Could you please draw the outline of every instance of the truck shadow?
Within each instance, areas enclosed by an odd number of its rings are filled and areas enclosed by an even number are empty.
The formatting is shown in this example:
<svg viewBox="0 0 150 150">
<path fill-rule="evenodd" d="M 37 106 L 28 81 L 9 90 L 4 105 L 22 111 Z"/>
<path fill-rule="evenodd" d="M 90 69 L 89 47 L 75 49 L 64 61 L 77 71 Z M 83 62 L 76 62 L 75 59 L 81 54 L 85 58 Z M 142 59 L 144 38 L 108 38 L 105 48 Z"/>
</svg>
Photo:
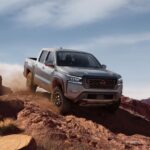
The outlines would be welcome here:
<svg viewBox="0 0 150 150">
<path fill-rule="evenodd" d="M 115 133 L 122 133 L 126 135 L 129 135 L 138 134 L 150 137 L 150 121 L 148 121 L 141 117 L 130 113 L 127 111 L 121 108 L 120 108 L 113 114 L 107 112 L 106 110 L 98 108 L 78 108 L 78 110 L 73 111 L 72 114 L 78 117 L 81 117 L 87 119 L 87 120 L 91 120 L 96 123 L 104 126 L 111 131 Z"/>
</svg>

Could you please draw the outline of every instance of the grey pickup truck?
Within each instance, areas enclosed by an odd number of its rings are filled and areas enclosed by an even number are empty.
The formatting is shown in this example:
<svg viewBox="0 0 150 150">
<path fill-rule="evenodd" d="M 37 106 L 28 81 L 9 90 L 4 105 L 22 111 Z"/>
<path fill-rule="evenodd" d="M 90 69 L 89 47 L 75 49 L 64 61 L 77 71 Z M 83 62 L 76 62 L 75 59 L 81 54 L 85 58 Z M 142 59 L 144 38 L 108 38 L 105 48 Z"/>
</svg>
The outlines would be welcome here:
<svg viewBox="0 0 150 150">
<path fill-rule="evenodd" d="M 120 75 L 110 71 L 106 69 L 106 65 L 102 65 L 92 54 L 86 52 L 66 49 L 61 48 L 55 49 L 50 49 L 46 48 L 41 50 L 38 58 L 26 58 L 24 66 L 24 75 L 27 79 L 26 85 L 28 90 L 35 92 L 37 87 L 42 88 L 51 93 L 51 99 L 54 105 L 60 113 L 68 113 L 70 109 L 73 104 L 77 104 L 81 106 L 90 106 L 88 107 L 97 106 L 104 106 L 108 108 L 112 112 L 116 111 L 120 104 L 120 99 L 121 99 L 123 83 Z"/>
</svg>

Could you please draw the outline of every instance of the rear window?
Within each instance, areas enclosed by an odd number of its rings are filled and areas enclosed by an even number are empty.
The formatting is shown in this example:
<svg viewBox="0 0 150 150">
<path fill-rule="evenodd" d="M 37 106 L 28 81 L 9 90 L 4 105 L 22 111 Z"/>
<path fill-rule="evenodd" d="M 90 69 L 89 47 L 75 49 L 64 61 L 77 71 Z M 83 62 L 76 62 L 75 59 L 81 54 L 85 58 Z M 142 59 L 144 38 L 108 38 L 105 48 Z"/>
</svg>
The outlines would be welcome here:
<svg viewBox="0 0 150 150">
<path fill-rule="evenodd" d="M 42 51 L 40 58 L 39 57 L 39 62 L 44 63 L 47 57 L 48 53 L 48 51 Z"/>
</svg>

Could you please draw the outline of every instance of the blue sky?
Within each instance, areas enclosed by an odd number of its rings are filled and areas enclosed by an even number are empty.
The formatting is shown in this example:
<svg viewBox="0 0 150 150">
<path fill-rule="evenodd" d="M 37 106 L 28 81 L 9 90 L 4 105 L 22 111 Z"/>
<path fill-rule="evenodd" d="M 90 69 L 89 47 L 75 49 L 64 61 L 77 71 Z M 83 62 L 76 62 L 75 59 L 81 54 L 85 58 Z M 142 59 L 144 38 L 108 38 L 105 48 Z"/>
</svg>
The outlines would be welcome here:
<svg viewBox="0 0 150 150">
<path fill-rule="evenodd" d="M 9 64 L 16 64 L 23 65 L 24 59 L 29 56 L 36 56 L 41 48 L 46 47 L 59 47 L 79 49 L 94 53 L 101 63 L 107 64 L 108 68 L 109 69 L 119 73 L 123 76 L 124 82 L 124 94 L 131 97 L 140 99 L 150 97 L 150 71 L 149 67 L 150 61 L 150 0 L 26 0 L 22 1 L 18 0 L 12 0 L 8 1 L 4 0 L 0 0 L 0 63 Z"/>
</svg>

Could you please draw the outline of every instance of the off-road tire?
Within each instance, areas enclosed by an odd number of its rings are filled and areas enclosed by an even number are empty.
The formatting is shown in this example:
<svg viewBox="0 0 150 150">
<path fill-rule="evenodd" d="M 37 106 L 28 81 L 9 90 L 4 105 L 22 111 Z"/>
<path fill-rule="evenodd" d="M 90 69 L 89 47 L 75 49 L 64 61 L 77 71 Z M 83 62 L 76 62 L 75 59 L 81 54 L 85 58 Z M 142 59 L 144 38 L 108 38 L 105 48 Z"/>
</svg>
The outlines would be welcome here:
<svg viewBox="0 0 150 150">
<path fill-rule="evenodd" d="M 59 87 L 56 87 L 51 94 L 51 100 L 54 105 L 56 109 L 57 113 L 64 115 L 69 113 L 71 109 L 71 103 L 64 95 L 62 91 Z"/>
<path fill-rule="evenodd" d="M 32 73 L 28 73 L 26 83 L 27 91 L 35 93 L 33 92 L 36 92 L 37 86 L 35 84 L 34 86 Z"/>
</svg>

